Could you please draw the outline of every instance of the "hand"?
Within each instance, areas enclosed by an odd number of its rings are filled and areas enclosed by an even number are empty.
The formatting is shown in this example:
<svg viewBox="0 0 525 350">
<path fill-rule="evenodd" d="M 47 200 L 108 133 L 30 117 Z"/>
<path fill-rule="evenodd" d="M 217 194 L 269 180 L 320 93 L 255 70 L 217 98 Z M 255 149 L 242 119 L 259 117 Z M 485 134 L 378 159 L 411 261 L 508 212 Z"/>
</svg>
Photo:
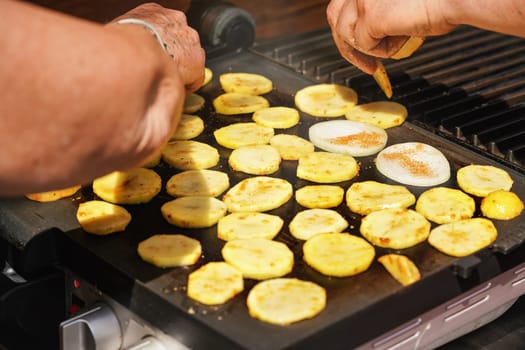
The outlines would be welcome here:
<svg viewBox="0 0 525 350">
<path fill-rule="evenodd" d="M 147 3 L 141 5 L 114 19 L 112 23 L 125 18 L 133 18 L 145 21 L 152 25 L 157 31 L 166 45 L 166 52 L 172 57 L 174 62 L 185 85 L 187 92 L 192 92 L 198 89 L 202 84 L 204 76 L 205 52 L 201 46 L 198 33 L 192 28 L 188 26 L 185 14 L 180 11 L 168 9 L 154 3 Z"/>
</svg>

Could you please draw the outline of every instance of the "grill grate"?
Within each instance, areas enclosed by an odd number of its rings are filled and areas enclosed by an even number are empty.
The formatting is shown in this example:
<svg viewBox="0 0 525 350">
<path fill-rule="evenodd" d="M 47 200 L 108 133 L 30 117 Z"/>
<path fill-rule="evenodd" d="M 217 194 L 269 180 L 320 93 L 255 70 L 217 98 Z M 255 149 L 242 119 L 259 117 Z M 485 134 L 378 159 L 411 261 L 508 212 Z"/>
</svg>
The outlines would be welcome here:
<svg viewBox="0 0 525 350">
<path fill-rule="evenodd" d="M 398 61 L 385 60 L 384 64 L 389 73 L 394 91 L 393 101 L 404 104 L 409 112 L 408 121 L 420 126 L 505 163 L 521 172 L 525 172 L 525 39 L 480 30 L 464 26 L 445 36 L 431 38 L 410 58 Z M 384 99 L 374 80 L 346 62 L 339 54 L 327 28 L 291 38 L 282 38 L 263 43 L 258 43 L 253 47 L 255 51 L 293 69 L 314 81 L 343 84 L 358 90 L 361 103 Z"/>
</svg>

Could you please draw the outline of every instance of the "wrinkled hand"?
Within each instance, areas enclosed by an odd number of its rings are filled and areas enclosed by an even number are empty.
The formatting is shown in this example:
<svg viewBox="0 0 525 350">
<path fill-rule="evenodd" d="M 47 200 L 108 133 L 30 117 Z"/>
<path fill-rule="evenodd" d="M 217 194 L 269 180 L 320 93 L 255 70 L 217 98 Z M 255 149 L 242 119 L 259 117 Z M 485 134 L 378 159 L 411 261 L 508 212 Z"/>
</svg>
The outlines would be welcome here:
<svg viewBox="0 0 525 350">
<path fill-rule="evenodd" d="M 133 18 L 143 20 L 155 27 L 166 45 L 167 54 L 171 56 L 178 70 L 188 92 L 192 92 L 198 89 L 202 84 L 204 76 L 205 52 L 201 46 L 198 33 L 192 28 L 188 26 L 185 14 L 180 11 L 165 8 L 155 3 L 145 3 L 114 19 L 112 22 L 127 18 Z"/>
</svg>

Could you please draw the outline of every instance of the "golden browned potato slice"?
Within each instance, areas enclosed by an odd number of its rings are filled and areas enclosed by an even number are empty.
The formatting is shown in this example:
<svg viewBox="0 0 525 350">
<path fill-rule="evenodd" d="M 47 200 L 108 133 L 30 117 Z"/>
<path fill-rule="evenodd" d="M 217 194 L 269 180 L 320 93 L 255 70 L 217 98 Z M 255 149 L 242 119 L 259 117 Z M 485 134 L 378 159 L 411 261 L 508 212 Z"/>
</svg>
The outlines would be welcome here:
<svg viewBox="0 0 525 350">
<path fill-rule="evenodd" d="M 210 262 L 189 274 L 187 286 L 187 296 L 203 304 L 210 305 L 215 305 L 222 304 L 229 300 L 239 293 L 244 289 L 244 281 L 241 273 L 236 269 L 225 262 Z"/>
<path fill-rule="evenodd" d="M 404 286 L 409 285 L 419 280 L 420 280 L 421 276 L 418 268 L 407 256 L 398 254 L 385 254 L 378 258 L 378 262 L 382 264 L 392 277 Z"/>
<path fill-rule="evenodd" d="M 377 68 L 373 75 L 374 80 L 376 81 L 378 85 L 384 93 L 387 98 L 391 98 L 393 93 L 391 84 L 386 69 L 380 60 L 378 58 L 377 63 Z"/>
<path fill-rule="evenodd" d="M 281 156 L 277 149 L 269 145 L 253 145 L 249 146 L 244 146 L 234 149 L 229 156 L 228 162 L 232 169 L 236 171 L 240 171 L 248 174 L 257 175 L 268 175 L 274 173 L 279 170 L 279 167 L 281 163 Z"/>
<path fill-rule="evenodd" d="M 183 108 L 183 112 L 187 114 L 195 113 L 196 112 L 203 108 L 205 104 L 205 98 L 200 95 L 196 93 L 192 93 L 186 96 Z"/>
<path fill-rule="evenodd" d="M 43 202 L 49 202 L 58 200 L 62 198 L 69 197 L 75 194 L 82 186 L 78 185 L 67 188 L 56 190 L 37 193 L 27 194 L 26 197 L 34 201 Z"/>
<path fill-rule="evenodd" d="M 299 158 L 296 172 L 298 178 L 318 183 L 335 183 L 350 180 L 359 174 L 359 166 L 357 162 L 352 156 L 344 154 L 339 154 L 327 152 L 314 152 L 302 156 Z"/>
<path fill-rule="evenodd" d="M 336 207 L 342 203 L 344 194 L 344 190 L 342 187 L 334 185 L 309 185 L 298 189 L 295 193 L 295 199 L 301 206 L 312 209 L 316 208 L 320 208 L 320 209 Z"/>
<path fill-rule="evenodd" d="M 306 240 L 317 234 L 326 233 L 340 233 L 348 227 L 348 223 L 344 217 L 335 210 L 327 209 L 308 209 L 303 211 L 298 212 L 289 223 L 289 229 L 291 234 L 296 238 L 302 240 Z"/>
<path fill-rule="evenodd" d="M 411 36 L 400 49 L 397 53 L 392 56 L 391 57 L 391 58 L 396 59 L 401 59 L 406 58 L 410 56 L 424 43 L 425 39 L 425 38 L 421 37 Z"/>
<path fill-rule="evenodd" d="M 177 127 L 175 131 L 170 138 L 170 140 L 187 140 L 192 139 L 200 135 L 204 130 L 204 124 L 203 119 L 196 115 L 186 114 L 182 114 L 181 118 Z"/>
<path fill-rule="evenodd" d="M 206 228 L 215 225 L 219 219 L 226 215 L 226 207 L 223 202 L 213 197 L 201 196 L 190 196 L 186 197 L 181 197 L 163 204 L 161 208 L 161 212 L 166 221 L 173 225 L 184 228 Z"/>
<path fill-rule="evenodd" d="M 86 202 L 80 203 L 76 213 L 76 217 L 83 230 L 89 233 L 97 235 L 105 235 L 117 232 L 124 231 L 130 222 L 132 218 L 131 214 L 123 207 L 107 202 L 96 200 L 92 200 Z"/>
<path fill-rule="evenodd" d="M 251 95 L 261 95 L 269 92 L 274 88 L 271 80 L 260 74 L 252 73 L 235 72 L 233 73 L 227 73 L 221 74 L 219 78 L 222 89 L 229 93 L 239 93 Z"/>
<path fill-rule="evenodd" d="M 268 144 L 270 140 L 274 135 L 274 129 L 256 124 L 252 122 L 245 123 L 235 123 L 218 129 L 214 131 L 214 136 L 218 144 L 226 148 L 235 149 L 244 146 L 264 144 Z"/>
<path fill-rule="evenodd" d="M 327 276 L 342 277 L 352 276 L 358 274 L 367 270 L 373 261 L 375 256 L 375 248 L 362 238 L 346 233 L 326 233 L 313 236 L 304 243 L 303 248 L 303 258 L 307 264 L 316 270 Z"/>
<path fill-rule="evenodd" d="M 418 198 L 415 209 L 429 220 L 436 223 L 441 224 L 470 218 L 474 215 L 475 207 L 475 203 L 474 199 L 460 190 L 443 187 L 436 187 L 423 192 Z"/>
<path fill-rule="evenodd" d="M 322 117 L 337 117 L 342 116 L 352 107 L 357 103 L 357 93 L 352 89 L 346 86 L 335 84 L 318 84 L 305 87 L 298 91 L 295 96 L 295 103 L 298 109 L 313 116 Z"/>
<path fill-rule="evenodd" d="M 305 281 L 294 278 L 278 278 L 260 282 L 251 289 L 247 298 L 247 303 L 249 314 L 253 317 L 265 322 L 278 325 L 288 325 L 303 320 L 312 318 L 319 314 L 326 306 L 326 292 L 324 288 L 310 281 Z"/>
<path fill-rule="evenodd" d="M 213 76 L 213 72 L 209 67 L 205 67 L 204 72 L 204 80 L 202 86 L 204 86 L 206 85 L 212 80 Z"/>
<path fill-rule="evenodd" d="M 210 168 L 218 164 L 220 157 L 218 150 L 210 145 L 201 142 L 190 140 L 170 141 L 164 148 L 162 152 L 162 159 L 168 164 L 180 170 L 194 170 Z"/>
<path fill-rule="evenodd" d="M 171 177 L 166 184 L 166 192 L 174 197 L 195 196 L 202 196 L 217 197 L 229 188 L 229 183 L 230 185 L 228 174 L 220 171 L 205 169 L 201 169 L 197 170 L 190 170 L 179 173 Z"/>
<path fill-rule="evenodd" d="M 272 239 L 279 233 L 283 226 L 284 222 L 279 216 L 265 213 L 253 212 L 246 212 L 242 213 L 232 213 L 221 218 L 217 225 L 217 234 L 220 239 L 227 241 L 239 239 L 259 238 Z"/>
<path fill-rule="evenodd" d="M 431 224 L 423 216 L 414 210 L 401 208 L 394 209 L 384 209 L 372 212 L 363 218 L 361 224 L 360 231 L 363 236 L 374 245 L 385 248 L 400 249 L 409 248 L 426 240 L 429 235 Z"/>
<path fill-rule="evenodd" d="M 270 107 L 258 110 L 253 113 L 252 120 L 258 124 L 261 125 L 274 128 L 283 129 L 289 128 L 294 126 L 298 124 L 300 118 L 299 113 L 295 108 L 277 106 L 275 107 Z"/>
<path fill-rule="evenodd" d="M 138 204 L 148 202 L 160 192 L 162 185 L 161 177 L 153 170 L 144 168 L 135 168 L 127 171 L 116 171 L 94 180 L 92 185 L 93 191 L 97 196 L 106 201 L 117 204 Z"/>
<path fill-rule="evenodd" d="M 438 250 L 445 254 L 457 257 L 461 257 L 469 255 L 490 245 L 496 240 L 498 234 L 495 226 L 490 220 L 483 218 L 472 218 L 441 225 L 431 230 L 428 240 L 429 244 Z"/>
<path fill-rule="evenodd" d="M 489 165 L 469 165 L 459 169 L 457 172 L 457 182 L 459 187 L 464 191 L 475 196 L 484 197 L 490 193 L 497 190 L 510 190 L 513 184 L 513 180 L 505 170 Z"/>
<path fill-rule="evenodd" d="M 279 242 L 262 238 L 244 239 L 234 240 L 226 242 L 221 252 L 225 261 L 240 271 L 245 278 L 260 280 L 279 277 L 283 276 L 291 272 L 294 264 L 294 257 L 293 253 L 286 244 Z"/>
<path fill-rule="evenodd" d="M 297 160 L 303 155 L 314 152 L 315 148 L 313 144 L 307 140 L 295 135 L 283 134 L 279 134 L 274 136 L 270 139 L 270 145 L 276 148 L 279 152 L 283 160 Z"/>
<path fill-rule="evenodd" d="M 146 161 L 141 167 L 148 168 L 153 168 L 157 166 L 160 162 L 162 158 L 162 152 L 160 151 L 153 155 L 148 159 Z"/>
<path fill-rule="evenodd" d="M 416 198 L 405 186 L 397 185 L 391 185 L 369 180 L 370 181 L 356 182 L 351 185 L 347 191 L 346 196 L 346 203 L 350 210 L 361 215 L 366 215 L 374 211 L 389 208 L 407 208 L 416 202 Z"/>
<path fill-rule="evenodd" d="M 145 240 L 141 241 L 138 245 L 137 251 L 140 257 L 145 261 L 158 267 L 164 268 L 191 265 L 195 264 L 199 259 L 202 253 L 202 247 L 198 240 L 179 234 L 158 234 L 152 236 Z"/>
<path fill-rule="evenodd" d="M 231 92 L 232 93 L 225 93 L 220 95 L 213 100 L 213 105 L 217 113 L 225 115 L 232 115 L 252 113 L 260 109 L 267 108 L 270 106 L 268 100 L 262 96 L 258 96 Z"/>
<path fill-rule="evenodd" d="M 346 119 L 359 122 L 367 123 L 385 129 L 401 125 L 406 119 L 408 115 L 408 111 L 402 104 L 391 101 L 377 101 L 358 105 L 357 105 L 349 110 L 345 115 Z"/>
<path fill-rule="evenodd" d="M 293 195 L 293 187 L 289 182 L 283 179 L 264 176 L 258 176 L 242 180 L 234 186 L 223 196 L 223 200 L 230 212 L 262 212 L 271 210 L 279 207 L 286 203 Z"/>
<path fill-rule="evenodd" d="M 480 208 L 483 215 L 491 219 L 504 220 L 509 220 L 519 216 L 522 212 L 524 208 L 524 205 L 520 198 L 513 192 L 502 190 L 497 190 L 490 193 L 485 197 L 482 200 Z"/>
</svg>

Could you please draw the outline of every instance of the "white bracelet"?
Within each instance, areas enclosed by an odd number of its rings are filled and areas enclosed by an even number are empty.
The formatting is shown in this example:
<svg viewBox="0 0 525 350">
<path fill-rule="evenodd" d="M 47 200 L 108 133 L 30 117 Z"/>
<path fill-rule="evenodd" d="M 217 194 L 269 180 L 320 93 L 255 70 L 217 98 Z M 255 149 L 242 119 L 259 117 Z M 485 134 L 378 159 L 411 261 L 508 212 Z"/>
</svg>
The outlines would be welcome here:
<svg viewBox="0 0 525 350">
<path fill-rule="evenodd" d="M 122 19 L 115 22 L 117 24 L 134 24 L 139 25 L 145 28 L 150 31 L 161 46 L 164 51 L 167 51 L 167 45 L 162 39 L 162 38 L 157 30 L 149 23 L 145 21 L 140 19 L 130 18 L 124 18 L 126 19 Z"/>
</svg>

